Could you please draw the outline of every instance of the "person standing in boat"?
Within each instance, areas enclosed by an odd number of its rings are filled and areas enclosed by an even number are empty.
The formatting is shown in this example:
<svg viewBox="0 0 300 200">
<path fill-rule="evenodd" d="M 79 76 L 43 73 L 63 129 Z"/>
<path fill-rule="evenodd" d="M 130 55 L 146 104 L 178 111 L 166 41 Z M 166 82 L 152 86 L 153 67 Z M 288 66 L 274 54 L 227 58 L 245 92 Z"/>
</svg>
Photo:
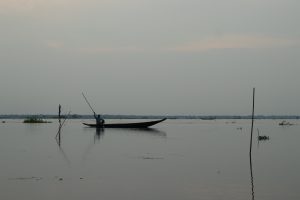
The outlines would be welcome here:
<svg viewBox="0 0 300 200">
<path fill-rule="evenodd" d="M 102 115 L 96 115 L 95 111 L 94 114 L 94 116 L 96 120 L 96 125 L 99 127 L 103 127 L 103 126 L 105 122 L 105 120 L 100 116 Z"/>
</svg>

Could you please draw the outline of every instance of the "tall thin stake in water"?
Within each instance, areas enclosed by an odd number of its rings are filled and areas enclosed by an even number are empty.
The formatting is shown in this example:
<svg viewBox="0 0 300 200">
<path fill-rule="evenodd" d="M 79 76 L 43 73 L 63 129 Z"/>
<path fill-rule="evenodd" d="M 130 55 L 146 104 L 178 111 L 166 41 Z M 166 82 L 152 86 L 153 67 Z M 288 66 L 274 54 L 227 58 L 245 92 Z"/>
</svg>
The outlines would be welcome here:
<svg viewBox="0 0 300 200">
<path fill-rule="evenodd" d="M 61 120 L 61 106 L 59 103 L 59 110 L 58 115 L 59 123 L 58 138 L 58 143 L 60 147 L 61 144 L 61 125 L 62 127 Z"/>
<path fill-rule="evenodd" d="M 253 88 L 253 101 L 252 116 L 251 134 L 250 143 L 250 150 L 249 154 L 250 164 L 250 168 L 251 184 L 251 188 L 252 200 L 256 199 L 254 197 L 254 182 L 253 177 L 252 162 L 252 141 L 254 121 L 254 113 L 255 97 L 255 88 Z"/>
<path fill-rule="evenodd" d="M 59 107 L 58 117 L 60 123 L 61 121 L 61 106 L 60 103 L 58 109 Z"/>
<path fill-rule="evenodd" d="M 254 118 L 254 114 L 255 100 L 255 88 L 253 88 L 253 101 L 252 116 L 252 120 L 251 131 L 250 146 L 250 152 L 249 153 L 251 157 L 252 149 L 252 138 L 253 132 Z"/>
</svg>

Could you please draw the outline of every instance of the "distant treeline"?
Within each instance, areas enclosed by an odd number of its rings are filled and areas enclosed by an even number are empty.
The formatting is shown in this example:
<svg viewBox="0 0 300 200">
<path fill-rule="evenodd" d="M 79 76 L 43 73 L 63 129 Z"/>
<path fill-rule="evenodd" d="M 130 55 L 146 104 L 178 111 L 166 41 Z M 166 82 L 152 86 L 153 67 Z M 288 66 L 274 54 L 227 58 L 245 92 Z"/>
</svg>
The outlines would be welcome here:
<svg viewBox="0 0 300 200">
<path fill-rule="evenodd" d="M 251 115 L 237 116 L 239 115 L 111 115 L 105 114 L 104 113 L 103 118 L 108 119 L 159 119 L 163 118 L 172 119 L 198 119 L 207 120 L 228 119 L 251 119 Z M 7 114 L 9 115 L 0 115 L 0 119 L 27 119 L 25 118 L 35 117 L 43 119 L 57 119 L 58 117 L 57 115 L 45 114 L 47 115 L 42 114 L 30 115 L 26 114 L 18 115 Z M 255 119 L 300 119 L 300 116 L 294 115 L 257 115 L 256 114 Z M 70 119 L 92 119 L 95 117 L 92 115 L 85 115 L 73 114 L 68 116 L 62 115 L 62 119 L 66 117 Z"/>
</svg>

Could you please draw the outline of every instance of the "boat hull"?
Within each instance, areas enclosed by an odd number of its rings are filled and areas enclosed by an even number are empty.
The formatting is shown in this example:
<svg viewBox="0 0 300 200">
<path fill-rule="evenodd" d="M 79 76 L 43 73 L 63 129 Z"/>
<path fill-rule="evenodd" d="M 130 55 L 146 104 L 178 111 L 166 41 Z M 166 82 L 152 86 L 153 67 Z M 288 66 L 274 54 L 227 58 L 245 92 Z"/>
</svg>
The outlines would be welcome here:
<svg viewBox="0 0 300 200">
<path fill-rule="evenodd" d="M 166 118 L 164 118 L 164 119 L 152 121 L 144 122 L 128 123 L 123 123 L 107 124 L 103 124 L 102 126 L 98 126 L 95 124 L 83 123 L 84 125 L 95 128 L 145 128 L 149 127 L 166 120 Z"/>
</svg>

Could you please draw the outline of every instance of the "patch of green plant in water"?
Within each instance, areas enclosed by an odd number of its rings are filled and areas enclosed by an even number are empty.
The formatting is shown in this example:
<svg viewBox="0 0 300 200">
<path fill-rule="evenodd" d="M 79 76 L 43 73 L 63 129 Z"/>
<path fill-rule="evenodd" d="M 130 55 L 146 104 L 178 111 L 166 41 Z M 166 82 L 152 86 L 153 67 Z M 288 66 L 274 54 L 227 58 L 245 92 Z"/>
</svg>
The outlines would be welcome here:
<svg viewBox="0 0 300 200">
<path fill-rule="evenodd" d="M 38 118 L 34 117 L 30 117 L 32 118 L 27 118 L 22 122 L 25 123 L 50 123 L 52 122 L 48 121 Z"/>
</svg>

